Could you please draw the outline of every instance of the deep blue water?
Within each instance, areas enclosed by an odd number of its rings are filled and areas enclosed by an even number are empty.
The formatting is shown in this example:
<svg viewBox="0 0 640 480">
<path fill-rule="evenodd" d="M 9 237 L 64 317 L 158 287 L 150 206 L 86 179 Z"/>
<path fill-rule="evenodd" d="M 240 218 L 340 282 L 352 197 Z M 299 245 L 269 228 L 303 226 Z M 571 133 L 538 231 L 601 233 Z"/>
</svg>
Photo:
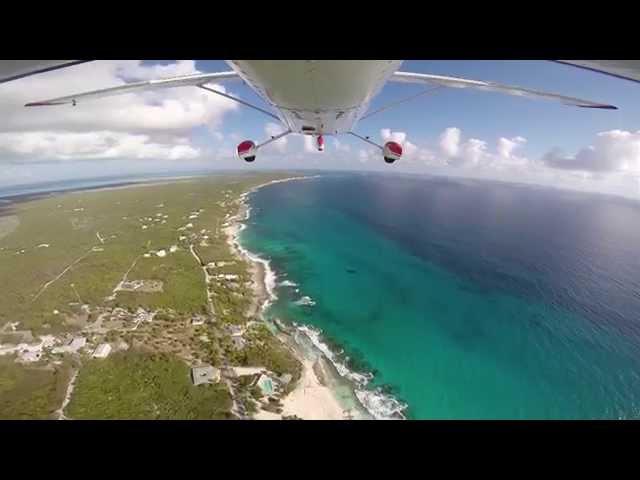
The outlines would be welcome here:
<svg viewBox="0 0 640 480">
<path fill-rule="evenodd" d="M 269 312 L 280 318 L 319 327 L 328 341 L 345 350 L 353 368 L 374 373 L 372 386 L 381 386 L 408 405 L 409 418 L 546 418 L 640 418 L 640 203 L 620 198 L 507 184 L 400 176 L 338 174 L 316 179 L 276 184 L 260 189 L 250 197 L 253 213 L 241 240 L 246 247 L 270 260 L 280 280 L 288 279 L 298 285 L 278 287 L 279 298 Z M 310 296 L 315 305 L 298 305 L 301 296 Z"/>
</svg>

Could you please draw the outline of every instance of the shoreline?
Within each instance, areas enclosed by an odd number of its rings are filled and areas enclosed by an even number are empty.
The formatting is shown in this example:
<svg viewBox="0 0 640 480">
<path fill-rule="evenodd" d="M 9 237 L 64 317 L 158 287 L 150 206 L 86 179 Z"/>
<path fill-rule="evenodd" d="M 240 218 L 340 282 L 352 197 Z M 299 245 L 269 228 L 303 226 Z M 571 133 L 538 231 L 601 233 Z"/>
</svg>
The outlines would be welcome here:
<svg viewBox="0 0 640 480">
<path fill-rule="evenodd" d="M 4 186 L 0 188 L 0 207 L 11 205 L 68 193 L 78 193 L 147 186 L 163 185 L 180 181 L 188 181 L 218 174 L 211 172 L 170 176 L 144 176 L 131 179 L 117 178 L 81 178 L 76 180 L 91 183 L 83 185 L 74 185 L 67 187 L 61 187 L 53 185 L 49 182 L 23 184 L 13 187 L 17 191 L 10 191 L 11 187 Z"/>
<path fill-rule="evenodd" d="M 321 340 L 321 331 L 312 326 L 294 324 L 285 330 L 279 325 L 274 325 L 278 332 L 274 335 L 291 349 L 302 365 L 303 371 L 301 377 L 293 391 L 282 399 L 283 409 L 282 416 L 294 415 L 303 419 L 334 420 L 357 419 L 406 419 L 402 412 L 408 407 L 387 394 L 365 388 L 367 384 L 372 378 L 372 374 L 362 374 L 350 371 Z M 264 314 L 268 308 L 277 298 L 275 291 L 277 278 L 275 273 L 270 267 L 269 261 L 245 249 L 239 242 L 240 233 L 247 227 L 245 223 L 250 217 L 251 207 L 246 203 L 248 196 L 263 187 L 272 184 L 319 177 L 315 176 L 292 177 L 268 182 L 254 187 L 240 195 L 237 200 L 239 204 L 237 213 L 229 219 L 229 226 L 223 230 L 227 237 L 227 242 L 233 254 L 247 261 L 250 265 L 250 271 L 254 287 L 254 300 L 249 310 L 250 316 L 271 324 Z M 254 415 L 254 419 L 278 419 L 277 415 L 261 411 Z"/>
</svg>

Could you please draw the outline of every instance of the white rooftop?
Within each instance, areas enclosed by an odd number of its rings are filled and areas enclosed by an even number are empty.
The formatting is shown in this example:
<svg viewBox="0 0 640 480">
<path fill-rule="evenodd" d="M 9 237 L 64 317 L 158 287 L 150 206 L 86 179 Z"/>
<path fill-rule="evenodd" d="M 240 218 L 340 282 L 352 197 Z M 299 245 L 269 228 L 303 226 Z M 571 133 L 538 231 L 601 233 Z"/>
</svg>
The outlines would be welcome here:
<svg viewBox="0 0 640 480">
<path fill-rule="evenodd" d="M 92 355 L 95 358 L 106 358 L 109 354 L 111 351 L 111 347 L 108 343 L 104 343 L 99 345 L 98 345 Z"/>
</svg>

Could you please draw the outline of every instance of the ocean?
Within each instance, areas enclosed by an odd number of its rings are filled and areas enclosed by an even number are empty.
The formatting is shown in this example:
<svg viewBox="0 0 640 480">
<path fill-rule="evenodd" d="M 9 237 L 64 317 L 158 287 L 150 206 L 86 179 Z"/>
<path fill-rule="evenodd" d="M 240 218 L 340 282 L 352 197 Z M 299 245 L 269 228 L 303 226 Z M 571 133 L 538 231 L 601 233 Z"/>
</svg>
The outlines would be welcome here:
<svg viewBox="0 0 640 480">
<path fill-rule="evenodd" d="M 265 186 L 248 196 L 252 213 L 240 238 L 244 247 L 266 259 L 277 276 L 276 298 L 266 315 L 297 325 L 332 353 L 337 365 L 348 368 L 356 379 L 372 378 L 358 395 L 377 418 L 386 418 L 399 408 L 408 419 L 632 419 L 640 416 L 640 203 L 624 198 L 494 182 L 375 174 L 330 174 L 317 178 Z"/>
</svg>

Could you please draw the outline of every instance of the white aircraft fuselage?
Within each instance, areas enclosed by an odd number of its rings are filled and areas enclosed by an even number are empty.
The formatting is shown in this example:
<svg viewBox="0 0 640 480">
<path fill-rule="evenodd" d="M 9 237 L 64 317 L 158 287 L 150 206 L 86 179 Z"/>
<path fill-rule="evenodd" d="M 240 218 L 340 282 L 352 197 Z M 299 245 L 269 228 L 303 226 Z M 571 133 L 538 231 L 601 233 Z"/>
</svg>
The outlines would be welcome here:
<svg viewBox="0 0 640 480">
<path fill-rule="evenodd" d="M 260 97 L 274 108 L 281 121 L 291 132 L 309 135 L 334 135 L 350 132 L 358 121 L 366 112 L 372 99 L 378 94 L 392 74 L 400 68 L 401 60 L 357 60 L 353 61 L 337 60 L 333 61 L 295 60 L 227 60 L 229 65 Z"/>
</svg>

